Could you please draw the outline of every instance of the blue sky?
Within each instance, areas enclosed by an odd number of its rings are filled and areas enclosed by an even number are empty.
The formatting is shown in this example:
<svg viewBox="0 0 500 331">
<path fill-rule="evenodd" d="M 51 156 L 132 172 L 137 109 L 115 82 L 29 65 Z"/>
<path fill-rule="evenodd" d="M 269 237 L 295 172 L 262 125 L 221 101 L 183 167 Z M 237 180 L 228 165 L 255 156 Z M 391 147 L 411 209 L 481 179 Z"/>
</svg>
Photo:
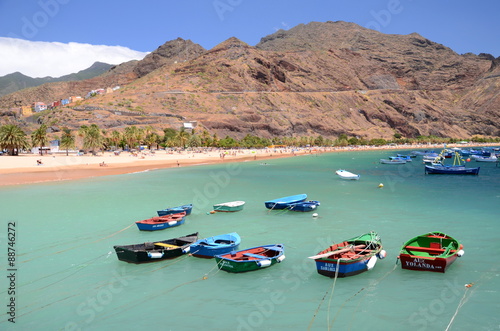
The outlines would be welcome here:
<svg viewBox="0 0 500 331">
<path fill-rule="evenodd" d="M 69 0 L 0 0 L 0 37 L 17 38 L 24 40 L 48 42 L 43 46 L 45 56 L 36 61 L 36 55 L 30 55 L 34 65 L 55 71 L 54 65 L 46 64 L 44 59 L 51 56 L 49 47 L 52 42 L 115 46 L 120 46 L 124 57 L 139 58 L 167 41 L 180 37 L 197 43 L 208 49 L 233 36 L 251 45 L 257 44 L 261 38 L 280 29 L 288 29 L 301 23 L 332 21 L 344 21 L 351 22 L 389 34 L 407 34 L 416 32 L 429 39 L 451 48 L 458 53 L 490 53 L 496 57 L 500 56 L 500 0 L 469 1 L 457 0 L 453 1 L 443 0 L 289 0 L 190 0 L 172 1 L 164 0 L 123 1 Z M 19 71 L 18 57 L 0 68 L 0 76 L 9 71 Z M 2 47 L 12 53 L 11 47 L 23 47 L 11 42 L 9 48 L 0 42 L 0 56 L 4 60 L 7 55 L 1 53 Z M 87 60 L 92 60 L 96 53 L 87 49 Z M 123 51 L 123 46 L 132 50 L 127 56 Z M 111 54 L 116 48 L 98 51 Z M 36 51 L 37 47 L 31 47 L 30 53 Z"/>
</svg>

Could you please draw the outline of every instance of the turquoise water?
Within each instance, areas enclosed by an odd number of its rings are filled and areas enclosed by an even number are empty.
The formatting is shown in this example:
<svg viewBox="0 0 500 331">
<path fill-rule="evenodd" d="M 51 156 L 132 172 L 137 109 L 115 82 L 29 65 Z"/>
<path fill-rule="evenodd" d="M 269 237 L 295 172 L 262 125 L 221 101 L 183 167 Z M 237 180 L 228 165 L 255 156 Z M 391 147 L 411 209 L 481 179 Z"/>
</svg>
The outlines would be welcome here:
<svg viewBox="0 0 500 331">
<path fill-rule="evenodd" d="M 500 192 L 500 167 L 486 163 L 470 163 L 481 166 L 480 176 L 453 176 L 425 175 L 420 159 L 403 166 L 377 164 L 379 159 L 393 154 L 385 151 L 312 155 L 274 160 L 177 168 L 73 181 L 0 188 L 1 214 L 0 235 L 1 297 L 0 330 L 133 330 L 149 328 L 163 330 L 320 330 L 445 330 L 451 322 L 451 330 L 500 330 L 500 325 L 500 251 L 498 247 Z M 112 247 L 116 245 L 162 240 L 199 231 L 200 238 L 237 231 L 242 238 L 241 248 L 277 243 L 284 243 L 286 259 L 273 267 L 249 273 L 232 274 L 217 270 L 215 261 L 185 256 L 172 260 L 139 265 L 118 261 Z M 379 261 L 374 269 L 353 277 L 334 280 L 317 274 L 314 261 L 307 258 L 331 244 L 370 231 L 379 232 L 388 258 Z M 396 257 L 403 241 L 428 231 L 441 231 L 459 239 L 464 246 L 465 255 L 454 263 L 445 274 L 402 270 L 396 263 Z M 184 225 L 156 232 L 139 232 L 133 222 L 155 215 L 156 210 L 193 202 L 195 207 Z M 306 192 L 309 199 L 321 201 L 317 219 L 310 213 L 297 213 L 265 210 L 263 201 Z M 15 294 L 9 294 L 8 227 L 8 222 L 15 222 L 15 247 L 17 254 L 15 265 Z M 209 214 L 212 204 L 235 200 L 247 201 L 242 212 Z M 340 168 L 361 174 L 360 181 L 343 181 L 333 173 Z M 9 301 L 15 299 L 15 324 L 8 322 Z M 464 285 L 471 282 L 475 285 L 467 289 Z"/>
</svg>

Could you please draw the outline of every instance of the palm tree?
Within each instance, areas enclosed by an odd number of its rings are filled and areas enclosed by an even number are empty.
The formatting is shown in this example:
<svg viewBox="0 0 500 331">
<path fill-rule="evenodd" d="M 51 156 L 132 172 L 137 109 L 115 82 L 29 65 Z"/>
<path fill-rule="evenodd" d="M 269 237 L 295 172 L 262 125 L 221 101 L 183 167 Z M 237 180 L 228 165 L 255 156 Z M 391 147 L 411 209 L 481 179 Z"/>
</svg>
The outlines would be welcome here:
<svg viewBox="0 0 500 331">
<path fill-rule="evenodd" d="M 118 147 L 123 138 L 122 139 L 122 134 L 116 130 L 113 130 L 109 139 L 112 145 L 113 145 L 116 147 Z"/>
<path fill-rule="evenodd" d="M 212 139 L 212 146 L 214 147 L 218 147 L 219 141 L 219 139 L 216 133 L 214 133 Z"/>
<path fill-rule="evenodd" d="M 80 128 L 79 132 L 83 137 L 83 149 L 95 150 L 95 149 L 99 150 L 103 148 L 104 144 L 104 138 L 99 128 L 96 124 L 92 124 L 90 127 L 84 126 Z"/>
<path fill-rule="evenodd" d="M 186 143 L 188 140 L 190 136 L 189 133 L 182 129 L 181 130 L 177 135 L 177 139 L 180 145 L 180 147 L 184 148 L 186 147 Z"/>
<path fill-rule="evenodd" d="M 29 144 L 26 138 L 26 134 L 21 130 L 21 128 L 16 125 L 12 124 L 8 124 L 0 127 L 0 149 L 6 149 L 10 155 L 18 155 L 19 151 L 20 150 L 29 148 Z"/>
<path fill-rule="evenodd" d="M 208 147 L 210 143 L 210 135 L 208 131 L 207 130 L 203 130 L 201 137 L 201 142 L 203 147 Z"/>
<path fill-rule="evenodd" d="M 75 148 L 75 137 L 72 133 L 71 130 L 66 127 L 65 126 L 62 130 L 63 132 L 61 136 L 61 142 L 60 147 L 64 149 L 66 149 L 66 156 L 68 156 L 68 150 L 72 148 Z"/>
<path fill-rule="evenodd" d="M 43 153 L 43 146 L 44 146 L 48 143 L 47 130 L 47 125 L 45 124 L 41 124 L 40 127 L 31 134 L 31 138 L 33 146 L 33 147 L 38 146 L 40 146 L 40 155 L 44 154 Z"/>
<path fill-rule="evenodd" d="M 140 130 L 135 126 L 129 126 L 131 127 L 126 127 L 124 133 L 124 138 L 129 148 L 130 149 L 134 149 L 139 142 L 138 138 L 140 135 L 138 131 Z"/>
<path fill-rule="evenodd" d="M 148 134 L 145 139 L 145 143 L 147 144 L 149 149 L 151 150 L 153 145 L 158 145 L 158 144 L 160 140 L 160 136 L 156 133 L 153 132 L 153 133 Z"/>
</svg>

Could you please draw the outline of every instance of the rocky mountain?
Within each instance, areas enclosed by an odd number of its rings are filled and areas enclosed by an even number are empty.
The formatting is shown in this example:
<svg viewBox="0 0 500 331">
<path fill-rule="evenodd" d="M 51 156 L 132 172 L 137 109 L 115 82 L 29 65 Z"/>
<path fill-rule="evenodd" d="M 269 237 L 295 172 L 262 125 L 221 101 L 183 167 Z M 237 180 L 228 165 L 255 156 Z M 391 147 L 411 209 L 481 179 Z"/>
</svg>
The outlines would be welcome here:
<svg viewBox="0 0 500 331">
<path fill-rule="evenodd" d="M 95 62 L 92 66 L 79 72 L 70 74 L 55 78 L 53 77 L 33 78 L 25 75 L 19 72 L 17 72 L 0 77 L 0 97 L 29 87 L 33 87 L 48 83 L 54 82 L 75 81 L 89 79 L 100 75 L 108 71 L 112 67 L 112 65 L 100 62 Z"/>
<path fill-rule="evenodd" d="M 117 85 L 123 85 L 119 92 L 88 99 L 80 105 L 89 111 L 84 116 L 70 109 L 60 110 L 59 120 L 76 127 L 80 124 L 97 123 L 107 128 L 121 128 L 127 125 L 153 125 L 160 129 L 169 126 L 179 128 L 184 120 L 198 121 L 199 129 L 222 136 L 228 135 L 238 138 L 251 134 L 265 137 L 278 136 L 322 136 L 332 138 L 342 134 L 367 138 L 392 138 L 396 132 L 408 137 L 430 135 L 464 138 L 474 135 L 500 135 L 500 59 L 487 54 L 458 54 L 449 48 L 414 33 L 407 35 L 389 35 L 344 22 L 312 22 L 266 36 L 254 47 L 233 37 L 208 50 L 189 41 L 179 39 L 167 42 L 142 60 L 117 66 L 97 78 L 65 85 L 46 84 L 29 94 L 26 90 L 0 98 L 0 107 L 11 107 L 14 100 L 33 101 L 33 97 L 53 99 L 60 92 L 75 94 L 80 90 Z"/>
</svg>

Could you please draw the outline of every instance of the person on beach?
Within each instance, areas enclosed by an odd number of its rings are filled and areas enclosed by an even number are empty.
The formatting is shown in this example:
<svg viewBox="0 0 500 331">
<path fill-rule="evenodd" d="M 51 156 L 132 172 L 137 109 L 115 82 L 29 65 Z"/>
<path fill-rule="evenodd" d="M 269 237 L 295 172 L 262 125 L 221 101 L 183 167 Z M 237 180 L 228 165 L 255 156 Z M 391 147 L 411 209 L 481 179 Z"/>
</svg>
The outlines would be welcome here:
<svg viewBox="0 0 500 331">
<path fill-rule="evenodd" d="M 43 165 L 42 160 L 40 159 L 37 160 L 37 165 Z"/>
</svg>

